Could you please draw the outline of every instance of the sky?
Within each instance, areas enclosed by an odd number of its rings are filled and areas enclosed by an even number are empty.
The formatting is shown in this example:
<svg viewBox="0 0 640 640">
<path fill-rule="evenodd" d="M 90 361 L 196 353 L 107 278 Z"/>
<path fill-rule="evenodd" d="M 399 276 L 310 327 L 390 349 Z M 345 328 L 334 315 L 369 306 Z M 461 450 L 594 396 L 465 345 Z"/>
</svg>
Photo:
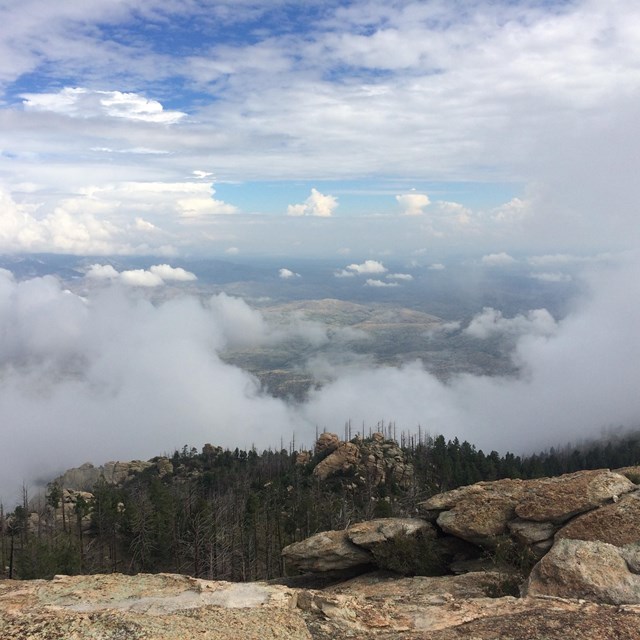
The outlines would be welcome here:
<svg viewBox="0 0 640 640">
<path fill-rule="evenodd" d="M 628 248 L 636 222 L 640 69 L 640 8 L 634 0 L 412 1 L 161 0 L 26 1 L 0 1 L 0 20 L 7 26 L 0 37 L 0 250 L 83 254 L 240 255 L 356 256 L 403 255 L 417 251 L 496 251 L 605 250 Z"/>
<path fill-rule="evenodd" d="M 634 0 L 457 0 L 306 0 L 91 0 L 0 0 L 0 233 L 0 254 L 71 254 L 87 258 L 83 284 L 73 293 L 53 275 L 22 280 L 0 270 L 0 419 L 10 437 L 3 439 L 0 496 L 13 496 L 13 488 L 82 462 L 154 456 L 184 445 L 269 446 L 293 436 L 308 444 L 317 427 L 339 432 L 348 418 L 356 424 L 394 420 L 400 429 L 422 428 L 473 442 L 487 450 L 529 451 L 640 424 L 637 383 L 640 378 L 638 218 L 640 191 L 640 5 Z M 223 257 L 233 260 L 263 256 L 276 260 L 274 274 L 286 287 L 305 281 L 299 258 L 322 258 L 336 265 L 331 278 L 349 278 L 377 299 L 417 284 L 419 275 L 446 277 L 452 255 L 493 273 L 525 268 L 550 288 L 575 279 L 581 283 L 561 318 L 542 307 L 513 314 L 491 306 L 450 324 L 480 340 L 504 335 L 521 375 L 509 377 L 463 374 L 442 383 L 417 362 L 398 368 L 374 366 L 346 353 L 343 366 L 312 359 L 299 365 L 324 384 L 301 404 L 270 397 L 249 373 L 223 361 L 224 349 L 277 344 L 291 336 L 315 346 L 345 338 L 322 325 L 293 317 L 277 328 L 240 298 L 219 294 L 206 298 L 168 293 L 152 305 L 149 292 L 196 283 L 188 258 Z M 114 268 L 113 256 L 154 256 L 147 269 Z"/>
</svg>

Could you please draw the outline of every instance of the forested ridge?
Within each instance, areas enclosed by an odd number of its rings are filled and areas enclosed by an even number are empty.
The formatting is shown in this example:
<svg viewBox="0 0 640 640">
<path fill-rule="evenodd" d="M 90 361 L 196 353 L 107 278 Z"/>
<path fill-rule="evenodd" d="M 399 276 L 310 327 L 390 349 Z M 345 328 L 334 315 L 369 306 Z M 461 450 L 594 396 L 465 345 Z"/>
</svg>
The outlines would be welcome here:
<svg viewBox="0 0 640 640">
<path fill-rule="evenodd" d="M 169 457 L 154 458 L 149 466 L 118 485 L 99 479 L 88 493 L 51 483 L 44 497 L 33 501 L 25 488 L 22 504 L 9 513 L 0 512 L 0 573 L 16 578 L 50 577 L 56 574 L 115 572 L 175 572 L 206 578 L 239 581 L 276 578 L 286 574 L 280 552 L 284 546 L 323 530 L 338 529 L 375 517 L 416 515 L 415 505 L 433 494 L 483 480 L 553 476 L 584 469 L 625 467 L 640 464 L 640 432 L 629 433 L 576 447 L 569 446 L 528 456 L 484 452 L 468 442 L 428 436 L 394 438 L 391 426 L 385 432 L 349 440 L 355 463 L 322 479 L 314 471 L 328 451 L 296 451 L 294 445 L 277 450 L 227 450 L 207 444 L 200 450 L 186 446 Z M 371 464 L 373 447 L 393 452 L 404 473 L 380 475 Z"/>
</svg>

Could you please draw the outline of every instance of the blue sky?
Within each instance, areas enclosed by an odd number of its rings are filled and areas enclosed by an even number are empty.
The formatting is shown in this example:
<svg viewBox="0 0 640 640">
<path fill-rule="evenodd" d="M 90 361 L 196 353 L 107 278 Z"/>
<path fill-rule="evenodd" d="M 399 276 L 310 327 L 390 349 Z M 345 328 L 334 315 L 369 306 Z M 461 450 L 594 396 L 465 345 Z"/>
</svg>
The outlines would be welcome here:
<svg viewBox="0 0 640 640">
<path fill-rule="evenodd" d="M 45 0 L 6 1 L 1 2 L 0 72 L 0 251 L 94 254 L 224 255 L 229 249 L 241 254 L 296 252 L 317 256 L 349 251 L 355 256 L 408 255 L 417 251 L 503 251 L 614 250 L 630 248 L 636 230 L 638 121 L 640 74 L 640 9 L 633 0 L 555 2 L 403 1 L 304 2 L 236 0 L 132 0 L 52 3 Z"/>
</svg>

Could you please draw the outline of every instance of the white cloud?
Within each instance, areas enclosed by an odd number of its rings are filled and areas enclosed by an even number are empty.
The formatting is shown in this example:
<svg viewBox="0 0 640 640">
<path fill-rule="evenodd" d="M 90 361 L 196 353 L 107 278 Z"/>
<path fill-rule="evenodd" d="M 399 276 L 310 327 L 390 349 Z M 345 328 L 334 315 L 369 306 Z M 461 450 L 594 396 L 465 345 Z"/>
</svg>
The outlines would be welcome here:
<svg viewBox="0 0 640 640">
<path fill-rule="evenodd" d="M 87 278 L 98 280 L 103 279 L 114 281 L 119 281 L 128 286 L 151 287 L 161 286 L 167 282 L 188 282 L 197 280 L 196 275 L 180 267 L 173 267 L 167 264 L 153 265 L 147 270 L 143 269 L 129 270 L 119 272 L 111 265 L 92 264 L 85 274 Z"/>
<path fill-rule="evenodd" d="M 429 265 L 428 269 L 430 270 L 434 270 L 438 271 L 443 270 L 446 268 L 444 264 L 440 263 L 433 263 Z"/>
<path fill-rule="evenodd" d="M 389 279 L 396 280 L 409 281 L 413 280 L 413 276 L 411 274 L 401 273 L 396 273 L 394 274 L 389 274 L 386 276 L 388 280 Z"/>
<path fill-rule="evenodd" d="M 228 255 L 237 255 L 241 252 L 240 251 L 238 247 L 227 247 L 229 248 L 225 249 L 225 253 Z"/>
<path fill-rule="evenodd" d="M 489 266 L 505 266 L 513 264 L 517 262 L 515 258 L 505 252 L 496 253 L 490 254 L 483 256 L 481 260 L 482 264 Z"/>
<path fill-rule="evenodd" d="M 523 373 L 516 377 L 457 375 L 444 384 L 416 362 L 401 368 L 371 367 L 364 363 L 340 369 L 323 388 L 312 391 L 309 401 L 295 406 L 267 396 L 253 376 L 222 361 L 218 355 L 225 347 L 259 344 L 277 338 L 261 314 L 238 299 L 220 294 L 205 302 L 188 295 L 151 304 L 143 293 L 110 287 L 92 289 L 86 300 L 66 291 L 52 276 L 17 282 L 7 271 L 0 271 L 0 415 L 15 428 L 4 444 L 5 463 L 0 470 L 0 488 L 8 493 L 25 478 L 26 482 L 89 459 L 97 464 L 109 459 L 145 458 L 176 447 L 214 440 L 224 446 L 266 446 L 295 431 L 297 441 L 310 443 L 316 425 L 334 429 L 348 419 L 368 425 L 391 419 L 402 429 L 415 430 L 419 423 L 435 434 L 466 439 L 483 448 L 520 453 L 593 436 L 609 425 L 637 427 L 640 405 L 636 382 L 640 375 L 640 353 L 637 338 L 640 292 L 637 260 L 615 269 L 602 269 L 590 276 L 590 295 L 572 305 L 572 313 L 557 323 L 542 309 L 508 319 L 495 310 L 487 310 L 475 318 L 483 336 L 504 331 L 515 340 L 515 359 Z M 297 335 L 321 345 L 327 338 L 326 328 L 315 324 L 299 326 Z M 283 324 L 279 335 L 288 335 L 294 321 Z"/>
<path fill-rule="evenodd" d="M 279 277 L 282 279 L 288 279 L 296 277 L 300 277 L 300 274 L 294 272 L 286 268 L 281 268 L 279 271 Z"/>
<path fill-rule="evenodd" d="M 164 124 L 173 124 L 181 120 L 187 114 L 177 111 L 165 111 L 160 103 L 134 93 L 123 93 L 119 91 L 102 91 L 92 90 L 80 87 L 67 87 L 56 93 L 28 94 L 23 95 L 25 109 L 39 111 L 48 111 L 74 117 L 82 118 L 104 116 L 136 121 Z"/>
<path fill-rule="evenodd" d="M 545 309 L 539 309 L 531 310 L 525 315 L 520 314 L 512 318 L 505 318 L 500 311 L 490 307 L 485 307 L 482 312 L 475 316 L 463 332 L 475 338 L 485 339 L 497 334 L 520 335 L 551 336 L 557 332 L 558 326 L 551 314 Z"/>
<path fill-rule="evenodd" d="M 403 215 L 421 215 L 424 213 L 423 209 L 430 204 L 430 199 L 426 194 L 416 193 L 409 193 L 400 195 L 396 195 L 396 199 L 403 209 Z"/>
<path fill-rule="evenodd" d="M 388 270 L 381 262 L 369 259 L 360 264 L 354 263 L 347 266 L 346 269 L 347 274 L 361 275 L 366 274 L 379 274 L 386 273 Z"/>
<path fill-rule="evenodd" d="M 204 171 L 202 170 L 194 170 L 192 173 L 195 178 L 200 179 L 209 179 L 213 178 L 214 173 Z"/>
<path fill-rule="evenodd" d="M 164 283 L 163 279 L 158 275 L 149 271 L 141 269 L 134 270 L 126 270 L 119 273 L 119 280 L 128 286 L 145 287 L 155 287 L 163 285 Z"/>
<path fill-rule="evenodd" d="M 435 206 L 437 214 L 443 222 L 457 229 L 464 228 L 468 228 L 473 222 L 473 213 L 471 209 L 459 203 L 450 201 L 438 201 Z"/>
<path fill-rule="evenodd" d="M 364 286 L 368 286 L 376 288 L 380 288 L 395 287 L 399 286 L 397 282 L 385 282 L 381 280 L 377 279 L 367 279 Z"/>
<path fill-rule="evenodd" d="M 531 203 L 518 198 L 513 198 L 512 200 L 493 210 L 492 215 L 492 219 L 500 223 L 513 223 L 520 222 L 531 214 Z"/>
<path fill-rule="evenodd" d="M 84 187 L 81 196 L 72 200 L 75 206 L 81 208 L 90 204 L 108 208 L 112 211 L 120 211 L 125 214 L 144 211 L 149 215 L 174 215 L 184 219 L 197 220 L 211 215 L 232 214 L 238 211 L 236 207 L 214 198 L 216 192 L 212 184 L 195 182 L 166 182 L 151 181 L 147 182 L 125 182 Z"/>
<path fill-rule="evenodd" d="M 287 214 L 295 217 L 304 216 L 331 217 L 338 204 L 337 198 L 330 195 L 324 195 L 312 187 L 310 196 L 306 199 L 304 203 L 300 204 L 288 205 Z"/>
<path fill-rule="evenodd" d="M 147 232 L 156 232 L 160 231 L 158 227 L 152 223 L 145 220 L 143 218 L 137 217 L 134 222 L 136 229 L 140 231 Z"/>
<path fill-rule="evenodd" d="M 515 332 L 516 343 L 514 359 L 521 369 L 520 376 L 479 376 L 468 374 L 457 376 L 445 384 L 428 374 L 418 362 L 403 368 L 359 369 L 314 392 L 304 408 L 304 415 L 322 425 L 339 424 L 350 417 L 355 423 L 376 424 L 380 419 L 393 420 L 398 425 L 425 425 L 430 433 L 466 439 L 484 449 L 524 453 L 599 436 L 608 426 L 637 428 L 640 411 L 640 401 L 635 382 L 640 375 L 640 346 L 637 339 L 637 318 L 640 311 L 640 283 L 637 259 L 617 269 L 599 273 L 591 282 L 591 293 L 565 318 L 555 325 L 545 313 L 497 320 L 499 326 Z"/>
<path fill-rule="evenodd" d="M 94 279 L 115 279 L 119 277 L 119 273 L 112 265 L 106 264 L 105 265 L 99 264 L 94 264 L 90 266 L 85 275 L 87 278 Z"/>
<path fill-rule="evenodd" d="M 149 268 L 150 272 L 160 277 L 164 281 L 193 281 L 197 280 L 196 275 L 180 267 L 172 267 L 167 264 L 163 264 L 159 265 L 154 265 Z"/>
<path fill-rule="evenodd" d="M 89 212 L 77 212 L 59 207 L 52 212 L 36 218 L 36 207 L 32 207 L 16 204 L 9 194 L 0 189 L 0 249 L 8 253 L 23 251 L 99 255 L 137 252 L 140 248 L 129 244 L 126 231 L 110 221 L 101 219 Z"/>
</svg>

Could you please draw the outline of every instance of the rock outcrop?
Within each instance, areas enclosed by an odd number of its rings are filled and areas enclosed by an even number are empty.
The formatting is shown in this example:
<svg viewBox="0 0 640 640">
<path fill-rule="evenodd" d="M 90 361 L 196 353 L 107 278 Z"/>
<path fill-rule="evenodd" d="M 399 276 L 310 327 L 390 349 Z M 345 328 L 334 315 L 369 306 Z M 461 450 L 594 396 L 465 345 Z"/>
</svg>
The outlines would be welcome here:
<svg viewBox="0 0 640 640">
<path fill-rule="evenodd" d="M 396 568 L 396 564 L 385 564 L 394 554 L 393 546 L 396 540 L 406 542 L 406 536 L 413 536 L 416 553 L 406 555 L 406 549 L 397 549 L 406 556 L 402 560 L 422 559 L 423 567 L 408 568 L 405 573 L 421 573 L 424 567 L 442 567 L 442 572 L 456 573 L 476 570 L 491 558 L 495 566 L 502 564 L 512 588 L 514 579 L 537 561 L 526 587 L 528 595 L 586 599 L 609 604 L 640 604 L 640 489 L 624 475 L 606 470 L 576 472 L 558 477 L 533 480 L 503 480 L 479 483 L 433 496 L 419 505 L 426 519 L 379 519 L 353 525 L 341 532 L 333 532 L 335 544 L 346 545 L 352 557 L 364 564 L 368 561 L 381 568 Z M 305 571 L 322 571 L 322 553 L 328 548 L 320 541 L 329 539 L 327 532 L 291 546 L 312 554 L 313 560 L 307 560 L 301 552 L 294 558 L 287 547 L 283 552 L 290 567 Z M 441 563 L 424 564 L 424 554 L 431 555 Z M 384 554 L 379 552 L 382 545 L 386 545 Z M 331 569 L 337 568 L 332 558 Z M 363 552 L 356 556 L 355 549 Z"/>
<path fill-rule="evenodd" d="M 392 543 L 400 536 L 412 538 L 419 534 L 435 539 L 436 535 L 434 527 L 426 521 L 418 518 L 381 518 L 352 525 L 345 530 L 321 532 L 299 542 L 287 546 L 281 551 L 288 568 L 311 572 L 339 571 L 376 564 L 375 551 L 385 544 Z"/>
<path fill-rule="evenodd" d="M 510 534 L 521 543 L 531 545 L 534 552 L 539 555 L 550 547 L 554 534 L 561 525 L 576 516 L 611 502 L 637 489 L 635 485 L 623 475 L 607 470 L 579 471 L 558 477 L 529 480 L 503 480 L 479 483 L 434 496 L 418 506 L 427 515 L 432 517 L 437 514 L 436 522 L 443 531 L 478 545 L 490 548 L 495 544 L 497 536 Z"/>
<path fill-rule="evenodd" d="M 155 466 L 160 477 L 174 472 L 173 465 L 170 459 L 165 457 L 159 457 L 149 461 L 134 460 L 130 461 L 110 461 L 100 466 L 95 466 L 90 463 L 85 463 L 79 467 L 68 470 L 51 482 L 52 485 L 56 485 L 64 489 L 71 489 L 77 491 L 91 491 L 96 482 L 103 480 L 108 484 L 120 485 L 145 470 Z"/>
<path fill-rule="evenodd" d="M 317 455 L 323 456 L 313 469 L 313 475 L 321 481 L 340 475 L 349 474 L 357 482 L 377 486 L 394 483 L 401 487 L 408 487 L 413 476 L 413 466 L 406 461 L 404 453 L 395 441 L 386 439 L 382 433 L 375 433 L 369 438 L 358 437 L 348 442 L 341 441 L 337 435 L 332 433 L 322 433 L 314 447 Z"/>
</svg>

